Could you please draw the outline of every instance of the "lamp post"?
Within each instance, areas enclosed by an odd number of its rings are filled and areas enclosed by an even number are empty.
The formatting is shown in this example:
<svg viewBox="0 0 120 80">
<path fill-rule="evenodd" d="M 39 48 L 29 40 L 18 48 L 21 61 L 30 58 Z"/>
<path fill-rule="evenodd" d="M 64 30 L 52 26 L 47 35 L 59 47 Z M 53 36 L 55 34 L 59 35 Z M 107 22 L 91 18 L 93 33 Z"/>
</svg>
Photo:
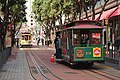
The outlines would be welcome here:
<svg viewBox="0 0 120 80">
<path fill-rule="evenodd" d="M 109 38 L 108 33 L 108 19 L 105 19 L 106 29 L 106 53 L 108 56 L 108 36 Z"/>
</svg>

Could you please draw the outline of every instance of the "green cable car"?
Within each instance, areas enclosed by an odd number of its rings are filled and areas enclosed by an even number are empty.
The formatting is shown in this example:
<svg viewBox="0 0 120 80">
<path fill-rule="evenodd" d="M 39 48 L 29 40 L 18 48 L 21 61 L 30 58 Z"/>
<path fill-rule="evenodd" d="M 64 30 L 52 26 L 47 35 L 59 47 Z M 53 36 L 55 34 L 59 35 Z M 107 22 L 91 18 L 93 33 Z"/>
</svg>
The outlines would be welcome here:
<svg viewBox="0 0 120 80">
<path fill-rule="evenodd" d="M 98 21 L 88 20 L 81 20 L 77 21 L 74 21 L 63 26 L 62 26 L 60 31 L 56 32 L 56 37 L 59 36 L 59 51 L 56 50 L 56 61 L 58 58 L 61 62 L 62 61 L 66 62 L 72 65 L 79 64 L 88 64 L 92 66 L 95 61 L 104 61 L 104 47 L 102 43 L 103 35 L 102 36 L 103 27 Z"/>
</svg>

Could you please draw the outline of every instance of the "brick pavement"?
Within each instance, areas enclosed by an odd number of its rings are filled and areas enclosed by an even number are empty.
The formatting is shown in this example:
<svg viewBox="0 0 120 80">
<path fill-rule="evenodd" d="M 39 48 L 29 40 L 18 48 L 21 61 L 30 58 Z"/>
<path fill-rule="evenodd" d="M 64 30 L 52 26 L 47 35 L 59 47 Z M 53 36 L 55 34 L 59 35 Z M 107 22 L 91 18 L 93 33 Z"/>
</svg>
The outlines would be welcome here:
<svg viewBox="0 0 120 80">
<path fill-rule="evenodd" d="M 12 51 L 12 53 L 5 65 L 3 67 L 1 72 L 0 73 L 0 80 L 33 80 L 35 79 L 32 79 L 32 76 L 31 78 L 28 65 L 24 52 L 25 54 L 24 50 L 19 50 L 19 48 L 14 47 Z M 49 46 L 48 48 L 47 46 L 48 49 L 53 49 L 51 48 L 55 49 L 53 47 Z M 42 48 L 46 48 L 46 47 L 46 46 L 42 46 Z M 40 47 L 41 49 L 41 46 Z"/>
<path fill-rule="evenodd" d="M 34 80 L 30 75 L 28 64 L 24 53 L 25 53 L 25 52 L 21 50 L 20 52 L 19 48 L 15 48 L 15 46 L 12 51 L 12 53 L 5 65 L 3 66 L 1 71 L 0 74 L 0 80 Z"/>
</svg>

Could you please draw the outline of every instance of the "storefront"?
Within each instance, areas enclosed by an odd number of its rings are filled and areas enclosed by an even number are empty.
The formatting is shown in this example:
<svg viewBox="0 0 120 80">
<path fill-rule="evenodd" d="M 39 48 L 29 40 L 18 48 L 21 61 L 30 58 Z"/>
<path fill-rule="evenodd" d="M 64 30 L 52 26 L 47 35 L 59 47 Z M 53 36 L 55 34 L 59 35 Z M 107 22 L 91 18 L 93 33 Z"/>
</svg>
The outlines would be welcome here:
<svg viewBox="0 0 120 80">
<path fill-rule="evenodd" d="M 112 51 L 113 55 L 112 53 L 112 58 L 116 58 L 116 60 L 119 55 L 120 46 L 119 48 L 120 44 L 119 43 L 120 41 L 117 40 L 120 40 L 120 7 L 119 7 L 112 13 L 114 14 L 111 14 L 110 18 L 109 16 L 109 20 L 110 34 L 110 39 L 112 43 Z M 119 42 L 116 42 L 117 41 Z"/>
<path fill-rule="evenodd" d="M 105 47 L 105 52 L 108 52 L 106 53 L 108 58 L 117 59 L 118 59 L 119 54 L 118 50 L 119 52 L 120 50 L 118 47 L 118 42 L 117 45 L 115 43 L 117 39 L 120 39 L 120 0 L 109 0 L 109 2 L 107 3 L 103 12 L 101 15 L 100 20 L 99 18 L 100 14 L 102 10 L 101 6 L 98 4 L 95 8 L 95 15 L 96 13 L 95 18 L 95 20 L 99 20 L 101 21 L 104 27 L 103 34 L 103 44 Z M 91 15 L 91 11 L 88 11 L 89 19 L 92 19 Z M 86 16 L 84 12 L 82 15 L 82 19 L 86 19 Z M 105 24 L 105 20 L 107 19 L 108 21 L 108 25 Z M 101 0 L 101 4 L 104 5 L 104 0 Z"/>
<path fill-rule="evenodd" d="M 105 30 L 103 32 L 104 39 L 103 42 L 105 43 L 102 43 L 106 46 L 105 47 L 107 46 L 108 48 L 108 52 L 109 50 L 107 57 L 114 58 L 116 58 L 116 60 L 119 55 L 118 51 L 120 51 L 120 46 L 119 48 L 120 45 L 117 41 L 117 43 L 115 42 L 119 39 L 120 41 L 120 7 L 118 6 L 113 8 L 112 8 L 103 12 L 100 18 L 101 22 L 102 21 L 105 28 Z M 107 27 L 108 25 L 108 29 L 107 38 L 106 35 L 106 29 L 105 20 L 108 19 L 108 23 Z M 96 16 L 96 21 L 97 19 L 97 18 L 99 15 L 98 13 Z M 106 41 L 107 43 L 109 45 L 106 45 Z M 107 39 L 109 40 L 106 40 Z"/>
</svg>

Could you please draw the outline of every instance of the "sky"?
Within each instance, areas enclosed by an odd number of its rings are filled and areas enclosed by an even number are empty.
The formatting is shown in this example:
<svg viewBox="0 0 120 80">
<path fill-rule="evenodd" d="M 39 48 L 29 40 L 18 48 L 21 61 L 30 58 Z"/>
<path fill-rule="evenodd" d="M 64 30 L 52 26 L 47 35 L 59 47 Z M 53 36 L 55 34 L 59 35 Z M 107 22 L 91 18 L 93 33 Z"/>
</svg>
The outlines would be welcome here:
<svg viewBox="0 0 120 80">
<path fill-rule="evenodd" d="M 27 16 L 26 14 L 27 18 L 30 13 L 30 2 L 29 1 L 31 0 L 27 0 L 26 4 L 27 10 L 26 8 Z"/>
</svg>

